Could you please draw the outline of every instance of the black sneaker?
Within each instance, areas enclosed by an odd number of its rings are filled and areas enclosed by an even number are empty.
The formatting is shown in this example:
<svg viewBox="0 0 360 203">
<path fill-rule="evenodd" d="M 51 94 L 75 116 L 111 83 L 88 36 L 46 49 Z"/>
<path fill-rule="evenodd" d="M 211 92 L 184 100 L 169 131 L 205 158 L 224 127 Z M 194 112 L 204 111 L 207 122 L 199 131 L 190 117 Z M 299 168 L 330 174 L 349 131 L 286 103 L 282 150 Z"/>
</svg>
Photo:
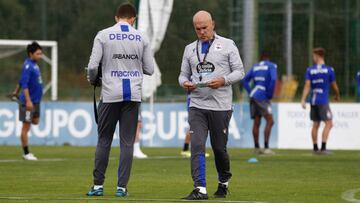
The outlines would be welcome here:
<svg viewBox="0 0 360 203">
<path fill-rule="evenodd" d="M 226 185 L 219 183 L 218 186 L 217 190 L 214 194 L 214 197 L 217 198 L 225 198 L 228 192 L 228 189 Z"/>
<path fill-rule="evenodd" d="M 208 195 L 206 194 L 200 193 L 200 189 L 196 188 L 189 194 L 189 195 L 181 199 L 188 200 L 206 200 L 208 199 Z"/>
</svg>

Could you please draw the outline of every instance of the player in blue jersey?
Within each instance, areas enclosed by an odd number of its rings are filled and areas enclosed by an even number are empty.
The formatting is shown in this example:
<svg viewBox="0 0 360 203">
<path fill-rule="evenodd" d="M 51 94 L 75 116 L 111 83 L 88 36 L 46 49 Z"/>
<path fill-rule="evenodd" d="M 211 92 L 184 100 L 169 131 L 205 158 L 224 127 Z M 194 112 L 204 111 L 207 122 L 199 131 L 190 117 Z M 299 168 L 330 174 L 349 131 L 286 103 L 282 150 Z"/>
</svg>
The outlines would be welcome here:
<svg viewBox="0 0 360 203">
<path fill-rule="evenodd" d="M 30 160 L 34 161 L 38 159 L 33 154 L 29 152 L 28 141 L 28 133 L 32 124 L 38 124 L 40 115 L 40 104 L 43 93 L 43 88 L 42 84 L 41 73 L 37 63 L 42 57 L 42 48 L 37 42 L 33 42 L 27 46 L 27 51 L 28 57 L 25 61 L 22 68 L 21 77 L 15 91 L 11 94 L 16 97 L 22 88 L 19 100 L 19 120 L 23 123 L 21 133 L 21 142 L 23 149 L 24 153 L 23 158 L 26 160 Z"/>
<path fill-rule="evenodd" d="M 360 71 L 358 71 L 357 74 L 357 100 L 359 103 L 360 99 Z"/>
<path fill-rule="evenodd" d="M 332 118 L 332 113 L 329 106 L 329 87 L 331 86 L 335 92 L 335 101 L 338 101 L 340 99 L 340 95 L 338 87 L 335 78 L 335 73 L 333 68 L 325 64 L 324 55 L 325 57 L 325 50 L 322 48 L 315 48 L 313 51 L 313 59 L 315 64 L 307 68 L 305 76 L 305 83 L 303 92 L 301 100 L 301 104 L 304 109 L 306 108 L 306 99 L 311 89 L 311 96 L 310 100 L 311 108 L 310 117 L 313 122 L 312 132 L 313 150 L 314 154 L 328 154 L 328 151 L 326 149 L 326 144 L 328 139 L 329 133 L 333 125 Z M 322 135 L 322 142 L 321 151 L 319 151 L 317 143 L 318 131 L 321 121 L 325 121 L 325 126 Z"/>
<path fill-rule="evenodd" d="M 244 78 L 241 82 L 243 86 L 246 90 L 250 96 L 250 109 L 251 117 L 254 121 L 253 128 L 253 135 L 255 148 L 254 152 L 257 154 L 274 154 L 274 152 L 269 149 L 269 143 L 271 131 L 272 127 L 274 123 L 272 114 L 271 101 L 274 91 L 277 78 L 277 65 L 270 61 L 270 54 L 265 52 L 261 56 L 261 61 L 257 64 L 256 64 L 249 70 Z M 266 120 L 266 126 L 264 130 L 264 137 L 265 135 L 264 144 L 264 151 L 260 150 L 259 139 L 259 130 L 261 122 L 261 116 Z M 249 85 L 249 81 L 253 81 L 254 87 L 251 89 Z"/>
</svg>

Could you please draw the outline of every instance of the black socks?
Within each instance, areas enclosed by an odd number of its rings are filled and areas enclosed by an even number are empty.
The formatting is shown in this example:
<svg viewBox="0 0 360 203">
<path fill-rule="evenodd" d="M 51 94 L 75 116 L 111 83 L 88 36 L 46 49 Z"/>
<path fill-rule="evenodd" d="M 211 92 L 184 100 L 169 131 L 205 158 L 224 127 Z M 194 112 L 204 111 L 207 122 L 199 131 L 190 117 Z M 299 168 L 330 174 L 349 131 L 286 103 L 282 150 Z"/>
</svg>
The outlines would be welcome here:
<svg viewBox="0 0 360 203">
<path fill-rule="evenodd" d="M 321 149 L 323 151 L 327 150 L 326 149 L 326 142 L 322 142 Z"/>
<path fill-rule="evenodd" d="M 318 150 L 318 145 L 317 144 L 313 144 L 313 149 L 314 151 L 318 151 L 319 149 Z"/>
<path fill-rule="evenodd" d="M 28 146 L 24 146 L 23 149 L 25 155 L 30 153 L 29 152 Z"/>
</svg>

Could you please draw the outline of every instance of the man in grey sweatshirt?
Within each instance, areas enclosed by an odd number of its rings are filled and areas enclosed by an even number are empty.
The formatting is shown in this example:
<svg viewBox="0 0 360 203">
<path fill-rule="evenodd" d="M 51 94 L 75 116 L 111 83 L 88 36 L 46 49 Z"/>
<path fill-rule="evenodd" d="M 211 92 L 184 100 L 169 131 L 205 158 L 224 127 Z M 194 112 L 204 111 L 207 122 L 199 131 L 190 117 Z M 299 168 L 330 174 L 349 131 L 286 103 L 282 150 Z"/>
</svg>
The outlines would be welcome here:
<svg viewBox="0 0 360 203">
<path fill-rule="evenodd" d="M 205 169 L 205 149 L 207 136 L 210 132 L 210 139 L 215 158 L 216 169 L 217 169 L 219 182 L 217 191 L 214 193 L 214 197 L 226 197 L 228 190 L 228 182 L 232 175 L 230 172 L 230 163 L 227 151 L 228 129 L 229 124 L 232 114 L 232 89 L 231 85 L 241 80 L 245 75 L 242 61 L 235 43 L 231 40 L 217 35 L 214 31 L 215 25 L 210 14 L 205 11 L 198 11 L 193 18 L 193 23 L 198 39 L 185 47 L 179 78 L 179 84 L 190 93 L 191 98 L 189 114 L 189 120 L 191 139 L 191 171 L 195 189 L 184 199 L 191 200 L 195 200 L 208 199 L 206 188 Z"/>
<path fill-rule="evenodd" d="M 152 75 L 154 70 L 153 57 L 151 50 L 149 40 L 141 33 L 132 27 L 136 18 L 136 10 L 132 5 L 127 3 L 120 6 L 115 17 L 117 23 L 113 26 L 98 32 L 95 38 L 91 55 L 88 67 L 88 78 L 91 84 L 96 83 L 98 72 L 99 64 L 102 63 L 101 100 L 99 105 L 98 140 L 95 156 L 95 164 L 93 172 L 94 184 L 90 191 L 86 194 L 89 196 L 103 196 L 103 185 L 105 178 L 105 173 L 108 163 L 110 150 L 116 125 L 119 121 L 120 131 L 120 159 L 118 173 L 118 183 L 115 195 L 121 197 L 129 195 L 126 189 L 130 175 L 133 157 L 133 147 L 137 126 L 142 86 L 143 74 Z"/>
</svg>

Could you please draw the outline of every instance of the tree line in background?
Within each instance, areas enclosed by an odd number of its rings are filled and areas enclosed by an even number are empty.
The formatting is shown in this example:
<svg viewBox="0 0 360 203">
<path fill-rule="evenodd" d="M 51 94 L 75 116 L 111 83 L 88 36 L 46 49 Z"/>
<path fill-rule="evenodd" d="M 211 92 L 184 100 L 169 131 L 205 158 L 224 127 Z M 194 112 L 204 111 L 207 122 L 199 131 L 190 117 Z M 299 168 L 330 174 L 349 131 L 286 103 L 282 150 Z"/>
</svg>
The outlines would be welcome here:
<svg viewBox="0 0 360 203">
<path fill-rule="evenodd" d="M 0 0 L 0 39 L 25 39 L 56 40 L 59 44 L 59 85 L 60 95 L 66 97 L 67 91 L 78 89 L 74 94 L 89 93 L 81 89 L 89 89 L 84 76 L 84 67 L 87 65 L 94 37 L 98 31 L 114 24 L 114 16 L 117 6 L 125 1 L 113 0 L 100 1 L 90 0 Z M 315 4 L 314 46 L 321 46 L 327 49 L 327 62 L 335 67 L 341 89 L 345 92 L 344 85 L 347 79 L 351 79 L 350 84 L 354 83 L 352 77 L 359 68 L 360 42 L 359 9 L 360 0 L 339 1 L 335 0 L 317 0 Z M 184 46 L 196 39 L 192 23 L 192 16 L 198 9 L 204 9 L 211 12 L 216 23 L 216 30 L 218 34 L 230 38 L 231 0 L 221 0 L 206 1 L 198 0 L 175 0 L 173 10 L 167 32 L 160 51 L 155 55 L 163 75 L 162 79 L 163 83 L 159 93 L 165 95 L 175 93 L 182 93 L 177 84 L 177 78 L 179 73 Z M 267 50 L 272 53 L 273 59 L 279 66 L 278 75 L 284 75 L 286 70 L 285 65 L 284 12 L 274 13 L 268 12 L 272 5 L 278 5 L 281 11 L 280 1 L 258 0 L 258 40 L 259 50 Z M 308 25 L 309 21 L 307 13 L 296 12 L 303 9 L 303 5 L 295 2 L 309 2 L 307 1 L 294 1 L 293 30 L 293 60 L 294 72 L 301 85 L 305 69 L 308 65 L 309 58 L 307 44 Z M 246 51 L 240 48 L 240 52 Z"/>
</svg>

